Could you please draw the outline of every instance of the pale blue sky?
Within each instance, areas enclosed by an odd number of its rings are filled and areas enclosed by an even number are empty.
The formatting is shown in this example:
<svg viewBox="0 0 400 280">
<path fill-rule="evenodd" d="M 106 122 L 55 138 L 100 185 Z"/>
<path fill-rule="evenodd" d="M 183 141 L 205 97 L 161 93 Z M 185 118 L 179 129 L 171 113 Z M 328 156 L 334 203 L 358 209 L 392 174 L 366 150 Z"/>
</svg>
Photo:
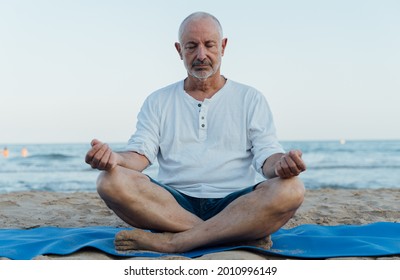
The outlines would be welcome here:
<svg viewBox="0 0 400 280">
<path fill-rule="evenodd" d="M 174 47 L 180 22 L 189 14 L 196 11 L 207 11 L 220 18 L 228 44 L 222 64 L 222 73 L 228 78 L 254 86 L 265 94 L 274 114 L 279 138 L 283 140 L 400 139 L 400 31 L 400 1 L 393 0 L 359 1 L 346 0 L 316 1 L 218 1 L 214 0 L 192 1 L 165 0 L 129 1 L 114 1 L 0 0 L 0 144 L 19 143 L 88 142 L 94 137 L 109 142 L 125 142 L 134 131 L 138 111 L 145 97 L 154 90 L 184 78 L 186 73 Z"/>
</svg>

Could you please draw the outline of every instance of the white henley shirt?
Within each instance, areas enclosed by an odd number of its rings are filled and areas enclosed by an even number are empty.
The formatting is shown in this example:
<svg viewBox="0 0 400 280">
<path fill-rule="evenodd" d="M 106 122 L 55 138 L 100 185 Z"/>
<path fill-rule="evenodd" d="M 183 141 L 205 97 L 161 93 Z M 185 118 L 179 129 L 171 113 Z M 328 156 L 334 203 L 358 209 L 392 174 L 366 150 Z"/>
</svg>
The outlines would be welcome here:
<svg viewBox="0 0 400 280">
<path fill-rule="evenodd" d="M 272 115 L 267 102 L 262 93 L 253 88 L 228 79 L 223 87 L 211 98 L 201 102 L 193 98 L 184 91 L 184 84 L 183 80 L 156 91 L 147 97 L 138 116 L 137 129 L 128 142 L 127 150 L 137 152 L 145 156 L 152 163 L 158 158 L 159 170 L 157 180 L 193 197 L 210 198 L 221 198 L 233 192 L 257 183 L 256 171 L 262 174 L 262 165 L 269 156 L 276 153 L 285 153 L 282 147 L 278 142 Z"/>
</svg>

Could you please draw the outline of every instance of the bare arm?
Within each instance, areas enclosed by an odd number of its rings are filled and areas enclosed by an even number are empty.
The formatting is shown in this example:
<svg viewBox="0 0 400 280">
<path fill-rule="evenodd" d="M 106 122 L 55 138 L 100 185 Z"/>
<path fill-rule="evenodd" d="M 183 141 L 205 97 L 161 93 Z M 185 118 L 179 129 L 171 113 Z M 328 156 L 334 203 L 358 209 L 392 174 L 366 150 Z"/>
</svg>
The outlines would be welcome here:
<svg viewBox="0 0 400 280">
<path fill-rule="evenodd" d="M 306 171 L 306 166 L 302 158 L 302 152 L 299 150 L 292 150 L 285 154 L 280 153 L 272 155 L 266 159 L 262 168 L 264 175 L 268 178 L 279 177 L 283 179 L 291 178 L 292 177 L 297 176 L 302 172 Z"/>
<path fill-rule="evenodd" d="M 95 169 L 104 170 L 111 170 L 117 166 L 121 166 L 123 167 L 141 172 L 149 165 L 148 159 L 144 156 L 135 152 L 115 152 L 106 144 L 94 139 L 91 143 L 91 149 L 87 153 L 85 158 L 85 162 Z"/>
</svg>

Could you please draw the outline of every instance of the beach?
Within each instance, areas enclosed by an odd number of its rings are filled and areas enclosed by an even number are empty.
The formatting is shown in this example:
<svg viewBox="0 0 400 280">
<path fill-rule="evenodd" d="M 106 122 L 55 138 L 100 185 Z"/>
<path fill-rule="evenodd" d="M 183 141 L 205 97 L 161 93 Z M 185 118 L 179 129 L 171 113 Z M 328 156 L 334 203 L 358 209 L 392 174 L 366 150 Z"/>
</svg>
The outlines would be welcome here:
<svg viewBox="0 0 400 280">
<path fill-rule="evenodd" d="M 111 212 L 95 192 L 64 192 L 25 191 L 23 192 L 13 192 L 0 194 L 0 228 L 11 228 L 26 229 L 49 226 L 62 227 L 80 227 L 97 226 L 130 227 Z M 305 224 L 332 225 L 360 225 L 383 221 L 390 222 L 400 222 L 399 202 L 400 198 L 400 189 L 342 189 L 325 188 L 308 190 L 303 204 L 294 217 L 284 227 L 290 228 Z M 45 260 L 61 259 L 68 260 L 102 260 L 121 259 L 121 257 L 111 256 L 93 249 L 84 249 L 73 254 L 60 256 L 56 255 L 44 255 L 34 258 Z M 196 259 L 215 260 L 229 260 L 240 259 L 247 260 L 276 259 L 278 258 L 242 250 L 231 251 L 204 255 Z M 381 258 L 361 258 L 364 259 L 400 259 L 400 255 Z M 161 259 L 188 259 L 183 257 L 169 256 Z M 127 259 L 140 259 L 138 258 L 123 258 Z"/>
</svg>

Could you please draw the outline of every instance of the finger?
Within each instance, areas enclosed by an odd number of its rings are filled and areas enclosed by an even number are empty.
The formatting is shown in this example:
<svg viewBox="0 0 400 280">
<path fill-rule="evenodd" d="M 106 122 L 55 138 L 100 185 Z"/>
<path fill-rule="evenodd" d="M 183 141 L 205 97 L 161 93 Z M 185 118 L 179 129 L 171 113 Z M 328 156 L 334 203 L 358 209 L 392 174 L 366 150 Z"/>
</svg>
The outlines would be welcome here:
<svg viewBox="0 0 400 280">
<path fill-rule="evenodd" d="M 104 161 L 104 156 L 106 152 L 109 148 L 107 144 L 98 144 L 95 146 L 100 145 L 101 145 L 99 149 L 97 151 L 92 160 L 91 166 L 94 168 L 98 168 L 101 162 Z M 108 161 L 108 158 L 107 159 Z"/>
<path fill-rule="evenodd" d="M 282 159 L 284 160 L 286 164 L 285 163 L 287 170 L 286 168 L 286 173 L 292 175 L 292 176 L 296 176 L 301 172 L 298 168 L 296 164 L 292 159 L 291 157 L 287 156 L 286 158 L 286 156 Z"/>
<path fill-rule="evenodd" d="M 288 178 L 289 176 L 289 175 L 286 170 L 286 166 L 285 168 L 284 163 L 282 160 L 282 158 L 279 162 L 278 160 L 277 167 L 277 172 L 279 177 L 285 179 L 283 178 Z"/>
<path fill-rule="evenodd" d="M 302 152 L 299 150 L 294 150 L 292 151 L 291 151 L 287 154 L 290 156 L 291 160 L 293 160 L 297 167 L 300 171 L 301 172 L 306 170 L 306 166 L 304 160 L 302 158 Z"/>
<path fill-rule="evenodd" d="M 85 161 L 86 163 L 91 165 L 91 164 L 96 153 L 97 153 L 99 148 L 101 148 L 102 144 L 103 143 L 97 140 L 98 139 L 93 139 L 90 144 L 91 144 L 92 148 L 88 151 L 85 157 Z"/>
<path fill-rule="evenodd" d="M 94 156 L 97 151 L 97 149 L 93 148 L 91 148 L 87 153 L 85 157 L 85 161 L 87 164 L 91 164 Z"/>
<path fill-rule="evenodd" d="M 111 155 L 112 152 L 111 149 L 107 149 L 104 153 L 102 157 L 100 163 L 99 161 L 98 168 L 101 170 L 107 170 L 108 168 Z"/>
</svg>

